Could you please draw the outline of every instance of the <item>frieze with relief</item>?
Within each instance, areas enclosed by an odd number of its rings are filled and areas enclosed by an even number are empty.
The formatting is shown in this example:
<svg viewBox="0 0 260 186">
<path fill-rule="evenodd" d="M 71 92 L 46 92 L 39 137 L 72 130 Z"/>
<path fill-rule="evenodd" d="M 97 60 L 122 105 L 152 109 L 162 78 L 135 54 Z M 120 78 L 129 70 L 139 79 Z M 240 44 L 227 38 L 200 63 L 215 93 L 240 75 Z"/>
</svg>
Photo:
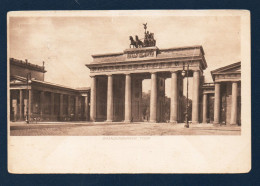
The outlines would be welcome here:
<svg viewBox="0 0 260 186">
<path fill-rule="evenodd" d="M 165 63 L 166 62 L 162 63 L 158 63 L 142 64 L 137 64 L 123 65 L 113 66 L 95 67 L 91 68 L 91 72 L 99 72 L 116 71 L 133 70 L 141 70 L 156 69 L 160 69 L 177 68 L 182 68 L 183 65 L 188 65 L 184 62 L 169 62 Z M 198 64 L 195 63 L 197 62 L 189 62 L 190 67 L 198 68 Z"/>
</svg>

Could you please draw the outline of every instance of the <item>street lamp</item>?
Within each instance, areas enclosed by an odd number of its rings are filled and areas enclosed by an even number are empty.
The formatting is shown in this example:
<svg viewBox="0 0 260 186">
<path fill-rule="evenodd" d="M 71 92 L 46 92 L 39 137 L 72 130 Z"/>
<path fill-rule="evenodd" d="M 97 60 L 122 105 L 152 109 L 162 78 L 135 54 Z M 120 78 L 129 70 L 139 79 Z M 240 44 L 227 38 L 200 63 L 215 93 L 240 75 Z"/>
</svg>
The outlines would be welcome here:
<svg viewBox="0 0 260 186">
<path fill-rule="evenodd" d="M 184 127 L 187 128 L 189 128 L 188 117 L 188 106 L 189 102 L 188 97 L 188 76 L 189 68 L 189 64 L 187 65 L 187 69 L 185 72 L 185 65 L 183 65 L 183 69 L 181 75 L 182 73 L 183 78 L 184 78 L 186 74 L 187 82 L 187 87 L 186 91 L 187 89 L 186 100 L 186 110 L 185 119 L 185 123 Z"/>
<path fill-rule="evenodd" d="M 29 107 L 29 88 L 28 87 L 31 82 L 31 73 L 29 73 L 31 72 L 27 73 L 27 89 L 26 93 L 27 101 L 26 116 L 26 123 L 29 124 L 29 111 L 28 113 Z"/>
</svg>

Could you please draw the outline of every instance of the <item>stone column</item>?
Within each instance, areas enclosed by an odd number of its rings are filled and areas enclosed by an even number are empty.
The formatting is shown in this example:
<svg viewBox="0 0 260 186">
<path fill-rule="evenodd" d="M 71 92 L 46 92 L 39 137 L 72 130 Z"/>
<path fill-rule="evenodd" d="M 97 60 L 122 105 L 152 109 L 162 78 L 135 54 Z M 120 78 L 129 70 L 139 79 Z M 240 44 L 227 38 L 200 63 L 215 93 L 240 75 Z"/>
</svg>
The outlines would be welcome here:
<svg viewBox="0 0 260 186">
<path fill-rule="evenodd" d="M 94 76 L 92 76 L 91 92 L 90 109 L 90 119 L 91 121 L 95 121 L 96 119 L 96 77 Z"/>
<path fill-rule="evenodd" d="M 200 76 L 200 72 L 198 71 L 194 71 L 193 74 L 193 88 L 192 92 L 193 90 L 192 103 L 192 123 L 197 124 L 195 123 L 199 123 L 199 90 Z"/>
<path fill-rule="evenodd" d="M 77 95 L 75 98 L 75 120 L 78 120 L 79 119 L 78 116 L 79 102 L 79 98 Z"/>
<path fill-rule="evenodd" d="M 112 75 L 108 75 L 108 79 L 107 94 L 107 122 L 112 122 L 113 120 L 113 77 Z"/>
<path fill-rule="evenodd" d="M 125 85 L 125 122 L 131 122 L 131 116 L 132 118 L 131 113 L 131 76 L 130 74 L 126 74 Z"/>
<path fill-rule="evenodd" d="M 151 76 L 151 87 L 150 104 L 150 122 L 156 122 L 157 120 L 156 115 L 157 117 L 157 112 L 156 114 L 157 108 L 157 75 L 156 73 L 152 73 Z"/>
<path fill-rule="evenodd" d="M 20 94 L 20 100 L 19 113 L 19 119 L 22 120 L 23 120 L 23 111 L 22 113 L 23 105 L 23 92 L 21 88 L 19 92 Z"/>
<path fill-rule="evenodd" d="M 89 119 L 89 103 L 88 94 L 86 94 L 85 99 L 85 111 L 86 121 L 90 120 Z"/>
<path fill-rule="evenodd" d="M 207 95 L 205 92 L 203 95 L 203 121 L 201 122 L 206 123 L 207 123 Z"/>
<path fill-rule="evenodd" d="M 45 105 L 44 94 L 46 92 L 42 91 L 41 90 L 40 97 L 40 104 L 41 104 L 40 108 L 41 108 L 40 112 L 41 120 L 43 120 L 44 114 L 44 109 Z"/>
<path fill-rule="evenodd" d="M 71 103 L 70 105 L 71 101 L 70 103 L 71 97 L 72 96 L 68 95 L 68 105 L 67 103 L 68 109 L 67 107 L 68 111 L 67 109 L 68 115 L 68 116 L 71 120 L 70 116 L 71 118 L 71 107 L 70 109 L 71 105 Z"/>
<path fill-rule="evenodd" d="M 29 101 L 28 102 L 29 105 L 28 108 L 29 106 L 28 111 L 28 116 L 29 116 L 28 120 L 30 120 L 32 111 L 32 106 L 33 102 L 32 104 L 33 96 L 33 94 L 31 89 L 29 89 L 28 93 L 28 97 Z"/>
<path fill-rule="evenodd" d="M 177 123 L 178 113 L 178 88 L 177 83 L 178 85 L 178 81 L 177 78 L 178 80 L 177 72 L 172 72 L 171 75 L 171 104 L 170 109 L 171 107 L 170 112 L 170 122 L 173 123 Z"/>
<path fill-rule="evenodd" d="M 221 98 L 220 91 L 220 83 L 215 83 L 215 88 L 214 103 L 214 124 L 219 124 L 220 122 L 220 96 Z"/>
<path fill-rule="evenodd" d="M 55 105 L 54 94 L 55 93 L 51 92 L 51 104 L 50 102 L 51 106 L 51 117 L 53 121 L 54 119 L 55 116 L 54 115 L 54 107 Z"/>
<path fill-rule="evenodd" d="M 238 84 L 237 82 L 233 82 L 232 85 L 232 98 L 231 113 L 231 117 L 230 124 L 237 125 L 237 107 L 238 103 L 237 102 L 238 88 Z"/>
<path fill-rule="evenodd" d="M 63 94 L 60 94 L 60 106 L 59 104 L 60 108 L 59 106 L 60 113 L 59 111 L 60 120 L 63 120 Z"/>
</svg>

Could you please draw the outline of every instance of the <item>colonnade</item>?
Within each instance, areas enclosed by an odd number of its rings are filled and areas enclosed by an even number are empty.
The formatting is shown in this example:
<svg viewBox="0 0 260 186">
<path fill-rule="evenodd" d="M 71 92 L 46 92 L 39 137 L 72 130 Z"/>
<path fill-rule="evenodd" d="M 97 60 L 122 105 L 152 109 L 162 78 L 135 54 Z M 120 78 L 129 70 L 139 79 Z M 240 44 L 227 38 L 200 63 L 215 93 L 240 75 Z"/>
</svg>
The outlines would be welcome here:
<svg viewBox="0 0 260 186">
<path fill-rule="evenodd" d="M 170 117 L 170 123 L 178 123 L 178 75 L 179 71 L 171 71 L 171 94 Z M 200 71 L 193 71 L 193 85 L 192 120 L 193 123 L 199 123 L 199 91 L 200 75 Z M 151 73 L 151 84 L 150 107 L 150 122 L 156 122 L 157 120 L 157 80 L 158 75 L 156 71 Z M 125 76 L 125 111 L 124 122 L 131 122 L 131 113 L 132 115 L 131 106 L 131 79 L 134 74 L 127 73 Z M 106 121 L 109 122 L 113 121 L 113 75 L 109 74 L 107 77 L 107 117 Z M 92 81 L 91 85 L 90 114 L 90 121 L 96 121 L 97 99 L 96 95 L 97 95 L 97 76 L 91 76 Z"/>
<path fill-rule="evenodd" d="M 19 99 L 19 113 L 17 113 L 18 108 L 16 106 L 12 105 L 14 109 L 14 120 L 18 119 L 19 120 L 24 120 L 26 116 L 28 109 L 28 116 L 32 119 L 31 117 L 37 117 L 32 114 L 37 114 L 37 115 L 40 119 L 44 120 L 45 115 L 44 110 L 46 104 L 49 104 L 49 108 L 50 112 L 48 115 L 49 119 L 54 120 L 58 119 L 56 117 L 60 118 L 61 121 L 64 116 L 64 96 L 68 96 L 67 109 L 68 116 L 69 118 L 70 108 L 71 110 L 70 100 L 72 95 L 66 94 L 58 93 L 59 105 L 56 106 L 59 110 L 59 114 L 58 116 L 55 112 L 55 95 L 56 93 L 41 90 L 37 90 L 39 93 L 39 103 L 33 102 L 33 96 L 37 96 L 35 90 L 29 89 L 19 89 L 19 95 L 18 93 L 19 98 L 17 97 L 12 98 L 15 100 Z M 88 94 L 83 94 L 85 95 L 73 95 L 75 98 L 74 112 L 75 116 L 74 119 L 78 121 L 79 111 L 80 97 L 83 96 L 84 98 L 84 114 L 83 112 L 87 122 L 89 119 L 89 103 Z M 34 103 L 38 105 L 38 111 L 37 113 L 33 113 L 33 107 Z M 45 93 L 47 92 L 50 94 L 50 100 L 48 103 L 45 99 Z M 10 91 L 14 91 L 16 90 L 12 90 Z"/>
<path fill-rule="evenodd" d="M 235 81 L 233 82 L 232 83 L 232 96 L 231 101 L 232 99 L 231 105 L 231 109 L 230 122 L 231 126 L 232 124 L 237 125 L 238 123 L 238 115 L 237 117 L 238 109 L 238 83 L 239 82 Z M 219 124 L 220 122 L 221 104 L 221 83 L 219 82 L 215 82 L 214 93 L 214 124 Z M 208 95 L 209 94 L 205 93 L 203 95 L 203 116 L 202 121 L 203 123 L 207 123 L 207 115 L 208 109 L 207 111 L 208 103 Z"/>
</svg>

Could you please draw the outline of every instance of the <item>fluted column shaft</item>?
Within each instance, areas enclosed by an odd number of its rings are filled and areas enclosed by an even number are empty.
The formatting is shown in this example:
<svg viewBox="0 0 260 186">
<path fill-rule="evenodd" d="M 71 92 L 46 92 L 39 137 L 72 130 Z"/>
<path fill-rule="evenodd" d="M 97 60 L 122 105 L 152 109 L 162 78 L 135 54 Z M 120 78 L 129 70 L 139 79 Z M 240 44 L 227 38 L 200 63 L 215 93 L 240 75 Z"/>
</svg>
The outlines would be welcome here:
<svg viewBox="0 0 260 186">
<path fill-rule="evenodd" d="M 199 90 L 200 76 L 200 72 L 198 71 L 194 71 L 193 74 L 193 89 L 192 106 L 192 123 L 198 123 L 199 121 Z"/>
<path fill-rule="evenodd" d="M 215 83 L 215 93 L 214 98 L 215 96 L 214 101 L 214 122 L 215 124 L 219 124 L 220 122 L 220 96 L 221 98 L 220 91 L 220 83 Z"/>
<path fill-rule="evenodd" d="M 50 102 L 51 108 L 51 118 L 54 119 L 54 104 L 55 106 L 54 94 L 55 93 L 51 92 L 51 104 Z"/>
<path fill-rule="evenodd" d="M 90 120 L 89 119 L 89 102 L 88 93 L 85 97 L 85 101 L 84 99 L 85 103 L 85 113 L 86 121 Z"/>
<path fill-rule="evenodd" d="M 131 120 L 131 76 L 130 74 L 126 74 L 125 81 L 125 122 L 130 122 Z"/>
<path fill-rule="evenodd" d="M 237 104 L 238 106 L 237 102 L 238 88 L 238 84 L 237 82 L 233 82 L 232 85 L 232 98 L 231 113 L 231 117 L 230 124 L 235 124 L 236 126 L 237 122 Z"/>
<path fill-rule="evenodd" d="M 112 75 L 108 75 L 108 79 L 107 94 L 107 122 L 112 122 L 113 120 L 113 77 Z"/>
<path fill-rule="evenodd" d="M 207 94 L 203 94 L 203 123 L 207 123 Z"/>
<path fill-rule="evenodd" d="M 94 76 L 90 79 L 92 79 L 91 88 L 91 93 L 90 108 L 90 119 L 91 121 L 95 121 L 96 119 L 96 77 Z"/>
<path fill-rule="evenodd" d="M 156 119 L 157 113 L 156 114 L 157 106 L 157 75 L 156 73 L 152 73 L 151 76 L 151 87 L 150 104 L 150 122 L 156 122 L 157 118 Z"/>
<path fill-rule="evenodd" d="M 170 122 L 173 123 L 177 123 L 178 109 L 178 89 L 177 85 L 178 81 L 177 72 L 172 72 L 171 75 L 171 101 L 170 118 Z"/>
<path fill-rule="evenodd" d="M 20 95 L 20 100 L 19 113 L 19 119 L 22 120 L 23 120 L 23 114 L 22 110 L 23 106 L 23 96 L 22 92 L 23 94 L 22 90 L 21 88 L 19 93 L 20 93 L 19 97 Z"/>
<path fill-rule="evenodd" d="M 60 107 L 59 112 L 60 110 L 59 115 L 61 121 L 63 118 L 63 94 L 60 94 L 60 105 L 59 105 Z"/>
<path fill-rule="evenodd" d="M 79 106 L 79 98 L 77 95 L 75 98 L 75 119 L 78 120 L 79 119 L 78 115 L 80 114 L 78 114 L 79 110 L 78 112 Z"/>
</svg>

